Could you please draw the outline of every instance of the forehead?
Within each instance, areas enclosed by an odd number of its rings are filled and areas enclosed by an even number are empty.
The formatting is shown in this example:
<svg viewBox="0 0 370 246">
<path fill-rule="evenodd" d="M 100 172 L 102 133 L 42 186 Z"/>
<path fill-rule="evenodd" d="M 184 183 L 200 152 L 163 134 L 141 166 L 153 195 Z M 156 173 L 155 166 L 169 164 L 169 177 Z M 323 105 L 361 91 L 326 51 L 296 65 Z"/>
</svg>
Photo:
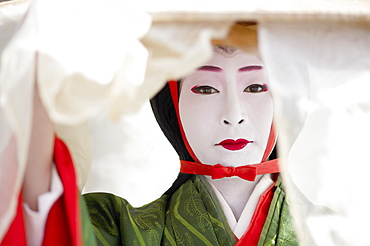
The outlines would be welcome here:
<svg viewBox="0 0 370 246">
<path fill-rule="evenodd" d="M 204 65 L 210 65 L 219 67 L 223 69 L 241 68 L 241 67 L 253 65 L 263 66 L 262 62 L 258 57 L 253 54 L 247 53 L 239 49 L 231 48 L 227 48 L 225 51 L 225 48 L 215 47 L 213 49 L 213 53 L 212 58 Z"/>
</svg>

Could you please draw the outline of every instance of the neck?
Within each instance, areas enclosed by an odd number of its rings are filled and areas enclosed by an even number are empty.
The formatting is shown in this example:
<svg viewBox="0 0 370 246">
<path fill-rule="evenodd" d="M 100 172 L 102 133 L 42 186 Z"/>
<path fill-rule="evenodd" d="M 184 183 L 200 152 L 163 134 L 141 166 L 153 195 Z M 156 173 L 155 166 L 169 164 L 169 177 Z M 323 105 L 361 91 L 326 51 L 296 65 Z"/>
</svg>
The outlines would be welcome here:
<svg viewBox="0 0 370 246">
<path fill-rule="evenodd" d="M 242 213 L 244 208 L 248 201 L 256 185 L 259 181 L 263 175 L 258 175 L 254 181 L 249 181 L 236 177 L 217 179 L 213 179 L 209 176 L 206 176 L 208 182 L 214 185 L 224 198 L 230 207 L 237 221 L 238 221 Z"/>
</svg>

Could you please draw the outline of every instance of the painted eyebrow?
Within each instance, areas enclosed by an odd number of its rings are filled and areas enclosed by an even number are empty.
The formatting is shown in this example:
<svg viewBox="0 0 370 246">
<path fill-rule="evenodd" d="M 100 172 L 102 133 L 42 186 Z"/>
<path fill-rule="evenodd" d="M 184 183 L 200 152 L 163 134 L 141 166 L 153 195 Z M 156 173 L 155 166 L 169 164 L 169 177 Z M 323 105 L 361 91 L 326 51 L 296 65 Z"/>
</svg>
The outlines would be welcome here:
<svg viewBox="0 0 370 246">
<path fill-rule="evenodd" d="M 247 66 L 243 67 L 238 70 L 239 72 L 252 71 L 256 70 L 260 70 L 264 67 L 257 65 L 253 65 L 251 66 Z"/>
<path fill-rule="evenodd" d="M 202 66 L 200 67 L 196 70 L 208 71 L 219 72 L 223 70 L 219 67 L 213 66 Z"/>
<path fill-rule="evenodd" d="M 202 66 L 197 69 L 197 70 L 208 71 L 219 72 L 223 70 L 219 67 L 206 65 L 207 66 Z M 250 66 L 246 66 L 239 69 L 237 70 L 241 72 L 249 71 L 260 70 L 264 67 L 257 65 L 254 65 Z"/>
</svg>

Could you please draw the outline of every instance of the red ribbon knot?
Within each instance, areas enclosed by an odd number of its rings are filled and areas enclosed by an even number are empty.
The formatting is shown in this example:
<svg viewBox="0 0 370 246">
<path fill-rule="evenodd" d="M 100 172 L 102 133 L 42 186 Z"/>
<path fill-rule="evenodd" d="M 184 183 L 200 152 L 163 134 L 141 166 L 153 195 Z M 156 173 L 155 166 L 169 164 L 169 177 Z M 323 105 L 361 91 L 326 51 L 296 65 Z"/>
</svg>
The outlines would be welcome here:
<svg viewBox="0 0 370 246">
<path fill-rule="evenodd" d="M 276 173 L 280 172 L 277 159 L 273 160 L 257 164 L 248 165 L 237 167 L 230 166 L 226 167 L 219 164 L 213 165 L 207 165 L 188 161 L 180 160 L 181 165 L 180 172 L 184 173 L 202 175 L 208 175 L 212 177 L 212 179 L 218 179 L 226 177 L 231 177 L 236 176 L 249 181 L 254 181 L 257 175 L 265 174 L 270 173 Z"/>
<path fill-rule="evenodd" d="M 219 164 L 215 165 L 214 166 L 211 170 L 211 175 L 213 179 L 217 179 L 223 177 L 230 177 L 234 175 L 235 171 L 235 167 L 229 166 L 230 167 L 225 167 Z"/>
<path fill-rule="evenodd" d="M 256 167 L 252 166 L 247 166 L 235 167 L 231 166 L 225 167 L 219 164 L 213 166 L 210 170 L 210 174 L 213 180 L 214 179 L 218 179 L 226 177 L 231 177 L 236 176 L 249 181 L 254 181 L 257 175 L 257 172 Z"/>
</svg>

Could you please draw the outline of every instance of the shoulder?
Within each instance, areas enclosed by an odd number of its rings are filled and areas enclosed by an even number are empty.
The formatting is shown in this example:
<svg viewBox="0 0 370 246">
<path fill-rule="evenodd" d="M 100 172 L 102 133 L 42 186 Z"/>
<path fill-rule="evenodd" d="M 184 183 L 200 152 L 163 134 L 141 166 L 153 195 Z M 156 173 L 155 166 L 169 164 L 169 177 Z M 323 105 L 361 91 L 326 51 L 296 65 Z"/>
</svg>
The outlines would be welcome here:
<svg viewBox="0 0 370 246">
<path fill-rule="evenodd" d="M 83 197 L 88 207 L 88 208 L 93 207 L 98 208 L 102 207 L 103 208 L 108 208 L 117 206 L 121 206 L 124 204 L 128 203 L 125 199 L 121 198 L 110 193 L 98 192 L 96 193 L 88 193 L 83 195 Z"/>
<path fill-rule="evenodd" d="M 103 228 L 110 234 L 116 236 L 119 226 L 119 219 L 122 208 L 130 204 L 124 199 L 109 193 L 89 193 L 83 195 L 90 218 L 93 225 L 98 228 Z"/>
<path fill-rule="evenodd" d="M 104 193 L 90 193 L 84 195 L 88 211 L 94 228 L 94 232 L 98 240 L 105 245 L 136 245 L 140 242 L 144 242 L 140 245 L 150 245 L 150 242 L 146 242 L 147 240 L 151 241 L 154 234 L 156 238 L 160 238 L 163 232 L 167 200 L 167 196 L 165 195 L 154 201 L 144 206 L 137 208 L 135 208 L 129 204 L 126 200 L 112 194 Z"/>
<path fill-rule="evenodd" d="M 134 207 L 125 199 L 109 193 L 90 193 L 83 195 L 85 200 L 87 208 L 90 214 L 92 220 L 95 225 L 99 222 L 99 224 L 104 223 L 114 223 L 118 224 L 122 223 L 121 219 L 129 217 L 132 219 L 134 219 L 136 215 L 141 214 L 147 213 L 149 211 L 152 213 L 163 213 L 165 209 L 168 197 L 167 195 L 164 195 L 152 202 L 141 207 Z"/>
</svg>

